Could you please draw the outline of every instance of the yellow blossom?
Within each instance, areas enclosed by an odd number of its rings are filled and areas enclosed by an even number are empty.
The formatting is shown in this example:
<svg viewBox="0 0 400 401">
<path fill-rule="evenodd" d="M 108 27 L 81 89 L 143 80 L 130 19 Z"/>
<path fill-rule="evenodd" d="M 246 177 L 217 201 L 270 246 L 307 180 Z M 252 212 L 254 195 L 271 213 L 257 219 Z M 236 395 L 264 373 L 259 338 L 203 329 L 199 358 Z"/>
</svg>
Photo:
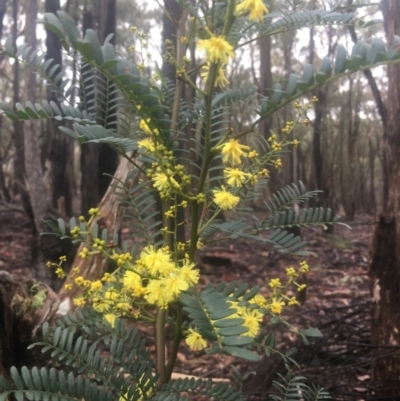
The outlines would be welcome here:
<svg viewBox="0 0 400 401">
<path fill-rule="evenodd" d="M 221 36 L 217 37 L 213 36 L 209 39 L 203 40 L 199 40 L 197 48 L 206 52 L 206 59 L 211 63 L 217 63 L 221 62 L 223 64 L 227 64 L 229 60 L 229 57 L 234 57 L 234 50 L 232 46 Z"/>
<path fill-rule="evenodd" d="M 241 170 L 237 168 L 226 168 L 224 171 L 224 176 L 227 181 L 227 184 L 231 186 L 238 187 L 242 187 L 243 184 L 245 180 L 249 175 L 249 174 L 244 172 Z"/>
<path fill-rule="evenodd" d="M 100 210 L 99 208 L 90 208 L 89 210 L 89 214 L 93 216 L 99 216 L 101 215 Z"/>
<path fill-rule="evenodd" d="M 214 85 L 216 87 L 218 86 L 222 88 L 225 88 L 228 83 L 229 85 L 229 81 L 226 77 L 225 74 L 226 70 L 224 70 L 221 66 L 218 70 Z M 207 65 L 203 66 L 203 73 L 202 71 L 201 76 L 205 82 L 207 80 L 211 63 L 207 63 Z"/>
<path fill-rule="evenodd" d="M 68 291 L 72 289 L 72 284 L 68 283 L 69 284 L 65 284 L 64 287 L 65 290 Z"/>
<path fill-rule="evenodd" d="M 240 144 L 237 140 L 233 139 L 232 139 L 226 143 L 223 147 L 221 153 L 222 151 L 223 157 L 223 162 L 226 163 L 230 162 L 233 165 L 240 164 L 241 162 L 241 156 L 245 156 L 247 154 L 243 151 L 246 150 L 250 150 L 249 146 L 243 145 Z"/>
<path fill-rule="evenodd" d="M 102 282 L 99 280 L 92 282 L 90 286 L 91 291 L 101 291 L 103 286 Z"/>
<path fill-rule="evenodd" d="M 187 260 L 185 260 L 183 266 L 179 269 L 179 273 L 180 277 L 184 280 L 191 286 L 197 284 L 197 283 L 199 279 L 199 270 L 192 268 L 196 265 L 195 264 L 190 262 Z"/>
<path fill-rule="evenodd" d="M 114 327 L 115 323 L 115 320 L 117 316 L 115 314 L 111 313 L 104 315 L 104 317 L 108 322 L 111 326 L 112 327 Z"/>
<path fill-rule="evenodd" d="M 57 277 L 62 279 L 62 278 L 66 277 L 66 273 L 64 271 L 61 267 L 58 267 L 55 271 L 55 275 L 56 273 Z"/>
<path fill-rule="evenodd" d="M 259 20 L 260 22 L 263 20 L 264 14 L 268 14 L 269 12 L 268 8 L 267 8 L 263 2 L 263 0 L 244 0 L 236 6 L 236 13 L 240 15 L 249 12 L 249 19 L 252 20 Z"/>
<path fill-rule="evenodd" d="M 156 276 L 161 271 L 172 270 L 176 267 L 172 263 L 170 259 L 170 253 L 161 249 L 157 249 L 152 246 L 147 246 L 142 250 L 138 263 L 141 267 L 148 271 L 152 276 Z"/>
<path fill-rule="evenodd" d="M 159 191 L 165 190 L 169 190 L 171 189 L 171 185 L 174 187 L 179 187 L 179 185 L 176 180 L 171 176 L 173 175 L 168 175 L 162 172 L 159 172 L 155 174 L 154 173 L 153 180 L 154 181 L 153 186 Z"/>
<path fill-rule="evenodd" d="M 290 268 L 286 268 L 286 272 L 287 276 L 292 277 L 290 278 L 294 278 L 298 276 L 298 274 L 294 268 L 292 267 L 288 267 Z"/>
<path fill-rule="evenodd" d="M 299 272 L 302 273 L 307 273 L 309 270 L 309 266 L 306 261 L 302 261 L 300 264 L 300 267 Z"/>
<path fill-rule="evenodd" d="M 79 252 L 79 256 L 83 259 L 87 259 L 89 256 L 89 251 L 87 247 L 84 247 L 80 253 Z"/>
<path fill-rule="evenodd" d="M 97 298 L 93 298 L 93 308 L 98 312 L 103 313 L 109 310 L 110 306 L 110 305 L 109 301 L 108 301 L 103 298 L 99 298 L 95 297 Z"/>
<path fill-rule="evenodd" d="M 154 143 L 151 139 L 147 138 L 144 139 L 138 142 L 138 147 L 140 148 L 144 148 L 148 151 L 151 152 L 155 152 L 155 147 Z"/>
<path fill-rule="evenodd" d="M 248 153 L 248 158 L 252 159 L 258 157 L 259 155 L 257 151 L 253 150 Z"/>
<path fill-rule="evenodd" d="M 73 302 L 75 306 L 80 307 L 84 306 L 86 302 L 86 300 L 82 297 L 76 297 L 78 298 L 74 298 Z"/>
<path fill-rule="evenodd" d="M 165 287 L 160 280 L 151 280 L 146 289 L 145 299 L 151 304 L 159 306 L 162 308 L 166 308 L 168 303 L 172 301 L 173 299 L 170 292 L 167 292 Z"/>
<path fill-rule="evenodd" d="M 273 289 L 277 288 L 281 288 L 282 286 L 281 282 L 279 278 L 274 278 L 276 279 L 271 279 L 269 283 L 270 288 Z"/>
<path fill-rule="evenodd" d="M 163 283 L 165 287 L 165 292 L 167 293 L 167 297 L 172 299 L 176 299 L 182 291 L 186 291 L 189 287 L 189 284 L 179 276 L 172 275 L 164 279 Z"/>
<path fill-rule="evenodd" d="M 126 271 L 123 278 L 123 284 L 124 288 L 130 290 L 134 291 L 137 287 L 141 287 L 142 285 L 141 278 L 137 273 L 130 271 Z"/>
<path fill-rule="evenodd" d="M 290 306 L 294 306 L 299 305 L 299 303 L 295 297 L 293 297 L 289 299 L 288 305 Z"/>
<path fill-rule="evenodd" d="M 232 209 L 239 203 L 240 199 L 239 197 L 232 194 L 223 187 L 222 188 L 217 190 L 213 190 L 214 198 L 214 203 L 223 210 L 228 210 Z"/>
<path fill-rule="evenodd" d="M 298 286 L 298 291 L 300 292 L 306 289 L 307 285 L 306 284 L 302 284 Z"/>
<path fill-rule="evenodd" d="M 189 346 L 191 350 L 196 351 L 203 350 L 207 345 L 207 343 L 205 339 L 199 333 L 192 329 L 189 329 L 189 333 L 185 340 L 186 344 Z"/>
<path fill-rule="evenodd" d="M 286 304 L 282 301 L 277 299 L 278 298 L 273 298 L 272 302 L 269 307 L 272 313 L 276 314 L 280 314 L 282 312 L 283 306 Z"/>
<path fill-rule="evenodd" d="M 250 337 L 254 337 L 258 334 L 260 326 L 260 320 L 262 319 L 262 315 L 257 313 L 259 312 L 252 310 L 254 311 L 246 312 L 242 317 L 244 320 L 243 326 L 249 329 L 248 330 L 248 331 L 243 334 Z"/>
<path fill-rule="evenodd" d="M 151 135 L 153 134 L 158 135 L 159 131 L 156 129 L 151 129 L 149 125 L 149 124 L 151 120 L 149 119 L 145 120 L 143 118 L 140 122 L 139 127 L 147 134 Z"/>
<path fill-rule="evenodd" d="M 260 295 L 262 294 L 257 294 L 251 301 L 256 304 L 260 307 L 265 308 L 267 307 L 267 301 L 264 296 Z"/>
</svg>

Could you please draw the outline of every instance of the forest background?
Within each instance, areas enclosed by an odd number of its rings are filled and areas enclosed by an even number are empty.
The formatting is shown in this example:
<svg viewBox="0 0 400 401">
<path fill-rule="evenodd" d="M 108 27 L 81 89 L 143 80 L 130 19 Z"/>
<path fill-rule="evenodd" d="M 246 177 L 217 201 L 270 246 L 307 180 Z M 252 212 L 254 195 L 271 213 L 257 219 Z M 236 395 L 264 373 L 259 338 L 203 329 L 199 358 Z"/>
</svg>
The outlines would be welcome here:
<svg viewBox="0 0 400 401">
<path fill-rule="evenodd" d="M 309 190 L 322 190 L 313 206 L 330 207 L 350 225 L 359 217 L 373 216 L 375 225 L 370 227 L 373 232 L 369 265 L 371 297 L 380 291 L 387 295 L 373 302 L 372 344 L 389 346 L 400 344 L 398 285 L 400 281 L 400 264 L 398 185 L 400 166 L 399 125 L 400 67 L 392 66 L 360 72 L 330 83 L 311 94 L 319 99 L 308 112 L 306 123 L 296 129 L 294 138 L 300 142 L 297 148 L 287 155 L 282 169 L 271 174 L 265 198 L 283 186 L 301 180 Z M 87 144 L 81 147 L 66 135 L 58 131 L 57 121 L 49 120 L 38 123 L 13 121 L 0 116 L 0 209 L 2 213 L 23 212 L 29 216 L 32 239 L 26 252 L 32 255 L 30 269 L 33 277 L 59 290 L 62 283 L 46 266 L 46 262 L 67 253 L 72 265 L 75 249 L 48 236 L 38 236 L 44 229 L 42 220 L 71 217 L 87 211 L 98 204 L 111 210 L 111 176 L 120 168 L 119 174 L 124 174 L 117 153 L 106 145 Z M 166 76 L 176 79 L 174 68 L 153 56 L 166 50 L 161 44 L 167 39 L 174 40 L 176 27 L 168 17 L 178 18 L 181 11 L 174 0 L 164 0 L 169 15 L 142 1 L 107 0 L 79 1 L 0 0 L 0 37 L 2 44 L 10 34 L 16 43 L 26 42 L 44 52 L 67 71 L 72 81 L 78 79 L 76 70 L 63 59 L 62 48 L 55 36 L 36 23 L 45 13 L 62 9 L 69 13 L 83 30 L 94 28 L 102 42 L 110 34 L 118 52 L 145 64 L 150 76 L 160 68 Z M 277 84 L 284 84 L 293 72 L 300 73 L 307 62 L 319 66 L 324 56 L 334 56 L 340 43 L 350 50 L 357 39 L 367 40 L 380 37 L 390 42 L 392 33 L 400 34 L 400 7 L 397 1 L 383 0 L 364 8 L 354 7 L 357 20 L 383 19 L 382 23 L 373 24 L 366 28 L 355 30 L 352 25 L 320 27 L 284 32 L 272 39 L 264 38 L 251 46 L 250 52 L 236 58 L 229 68 L 227 75 L 231 88 L 242 86 L 255 87 L 264 95 Z M 10 105 L 47 97 L 48 101 L 56 100 L 43 81 L 37 79 L 35 85 L 29 85 L 29 71 L 15 60 L 11 62 L 2 55 L 0 65 L 2 102 Z M 269 8 L 283 12 L 317 8 L 333 9 L 361 4 L 351 0 L 302 1 L 270 1 Z M 400 357 L 394 353 L 391 358 L 383 358 L 373 365 L 374 379 L 381 387 L 392 386 L 400 368 Z M 293 115 L 293 106 L 287 106 L 259 127 L 261 136 L 268 137 L 271 130 L 281 131 Z M 234 122 L 239 131 L 251 124 L 252 106 L 250 101 L 233 110 Z M 117 211 L 109 214 L 104 224 L 111 224 L 119 230 L 120 217 Z M 10 270 L 7 261 L 2 261 L 1 269 Z M 191 60 L 197 59 L 194 46 L 191 50 Z M 261 212 L 264 206 L 262 202 L 253 206 Z M 138 27 L 134 34 L 131 26 Z"/>
</svg>

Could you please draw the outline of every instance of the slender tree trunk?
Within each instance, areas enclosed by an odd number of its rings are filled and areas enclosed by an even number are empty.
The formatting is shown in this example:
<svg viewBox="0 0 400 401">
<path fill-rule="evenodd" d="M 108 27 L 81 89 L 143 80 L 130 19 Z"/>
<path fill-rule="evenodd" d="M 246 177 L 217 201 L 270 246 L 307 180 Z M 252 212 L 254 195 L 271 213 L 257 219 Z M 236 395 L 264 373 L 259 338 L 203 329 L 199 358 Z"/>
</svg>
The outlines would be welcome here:
<svg viewBox="0 0 400 401">
<path fill-rule="evenodd" d="M 113 175 L 118 165 L 118 154 L 106 144 L 87 144 L 81 147 L 81 170 L 82 174 L 81 191 L 81 197 L 82 213 L 86 213 L 89 208 L 96 206 L 107 190 L 111 180 L 110 175 Z M 83 32 L 90 28 L 95 29 L 101 42 L 110 34 L 115 34 L 110 43 L 115 43 L 116 9 L 116 0 L 95 0 L 92 5 L 85 6 L 83 18 Z M 110 87 L 108 82 L 103 93 L 97 88 L 98 98 L 86 97 L 86 102 L 89 102 L 97 113 L 100 124 L 109 129 L 116 129 L 116 116 L 111 116 L 103 111 L 109 104 L 113 97 L 107 96 L 106 93 Z M 87 87 L 93 83 L 96 85 L 95 78 L 90 79 L 91 69 L 88 67 L 83 70 L 83 76 L 86 80 L 87 85 L 81 86 L 81 92 L 88 92 Z M 115 114 L 115 108 L 111 114 Z"/>
<path fill-rule="evenodd" d="M 387 103 L 387 147 L 389 163 L 391 167 L 389 171 L 389 190 L 388 205 L 382 211 L 375 226 L 371 254 L 371 261 L 369 273 L 372 298 L 372 343 L 374 347 L 374 361 L 372 367 L 372 379 L 376 389 L 376 399 L 398 399 L 400 392 L 400 354 L 379 346 L 399 345 L 400 341 L 400 200 L 400 65 L 388 65 L 388 85 L 389 89 Z M 400 2 L 396 0 L 382 0 L 382 8 L 388 45 L 393 44 L 393 35 L 400 35 Z"/>
<path fill-rule="evenodd" d="M 47 202 L 46 189 L 43 177 L 41 162 L 41 153 L 38 126 L 35 120 L 24 121 L 24 145 L 25 164 L 28 190 L 33 212 L 35 241 L 33 247 L 35 270 L 35 275 L 38 280 L 48 283 L 51 279 L 51 271 L 45 266 L 39 247 L 39 235 L 42 231 L 42 222 L 45 218 L 47 213 Z M 37 0 L 29 0 L 26 4 L 26 12 L 25 35 L 26 41 L 34 50 L 36 47 L 36 29 L 37 7 Z M 36 76 L 34 70 L 29 66 L 25 66 L 25 79 L 24 102 L 30 101 L 35 104 L 37 96 Z"/>
<path fill-rule="evenodd" d="M 72 206 L 74 187 L 74 179 L 73 162 L 74 158 L 73 151 L 73 139 L 58 130 L 59 124 L 54 118 L 47 121 L 47 139 L 48 147 L 47 156 L 50 161 L 51 165 L 50 177 L 52 194 L 52 207 L 69 216 L 73 214 Z M 52 65 L 60 65 L 56 72 L 57 74 L 62 70 L 62 64 L 61 43 L 55 34 L 50 30 L 46 28 L 46 46 L 47 48 L 46 59 L 53 59 Z M 60 8 L 60 0 L 46 0 L 45 5 L 45 11 L 48 13 L 56 13 Z M 48 101 L 58 102 L 57 95 L 50 86 L 47 91 L 47 95 Z"/>
</svg>

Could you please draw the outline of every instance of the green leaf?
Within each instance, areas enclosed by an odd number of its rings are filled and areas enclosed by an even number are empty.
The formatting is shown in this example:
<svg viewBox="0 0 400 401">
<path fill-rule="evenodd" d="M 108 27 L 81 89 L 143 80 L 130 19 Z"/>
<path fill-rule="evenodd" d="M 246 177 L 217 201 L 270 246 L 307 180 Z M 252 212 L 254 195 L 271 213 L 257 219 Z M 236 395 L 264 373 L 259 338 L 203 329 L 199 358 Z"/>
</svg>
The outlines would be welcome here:
<svg viewBox="0 0 400 401">
<path fill-rule="evenodd" d="M 334 68 L 335 74 L 339 74 L 344 72 L 346 70 L 347 58 L 347 51 L 343 45 L 339 44 L 337 50 L 335 62 L 335 66 Z"/>
<path fill-rule="evenodd" d="M 319 338 L 323 337 L 323 335 L 319 329 L 317 328 L 309 328 L 300 332 L 300 334 L 305 336 L 308 337 L 312 337 Z"/>
<path fill-rule="evenodd" d="M 252 338 L 248 336 L 230 336 L 228 337 L 222 337 L 221 341 L 224 345 L 233 346 L 241 346 L 251 344 L 254 342 L 253 338 Z"/>
<path fill-rule="evenodd" d="M 227 352 L 227 353 L 233 356 L 247 360 L 256 362 L 260 359 L 258 355 L 253 352 L 250 351 L 242 348 L 230 346 L 228 346 L 223 349 Z"/>
</svg>

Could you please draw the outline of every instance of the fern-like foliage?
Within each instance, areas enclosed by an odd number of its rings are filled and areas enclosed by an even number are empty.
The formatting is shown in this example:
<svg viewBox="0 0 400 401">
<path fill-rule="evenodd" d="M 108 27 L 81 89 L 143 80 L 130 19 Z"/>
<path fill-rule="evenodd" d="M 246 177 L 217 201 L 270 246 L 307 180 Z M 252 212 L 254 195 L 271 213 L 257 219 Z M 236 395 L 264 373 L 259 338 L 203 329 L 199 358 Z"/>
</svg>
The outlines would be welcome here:
<svg viewBox="0 0 400 401">
<path fill-rule="evenodd" d="M 181 294 L 181 300 L 184 306 L 184 310 L 188 313 L 189 317 L 201 335 L 212 343 L 212 347 L 206 351 L 209 353 L 223 353 L 235 356 L 252 361 L 257 361 L 260 357 L 247 347 L 254 345 L 254 339 L 244 334 L 248 331 L 248 327 L 244 326 L 245 321 L 243 318 L 231 315 L 236 315 L 237 311 L 234 306 L 235 304 L 255 310 L 261 309 L 255 303 L 251 303 L 251 299 L 258 293 L 259 287 L 257 286 L 249 290 L 249 284 L 244 284 L 238 287 L 236 282 L 232 282 L 227 285 L 223 282 L 215 288 L 210 285 L 204 290 L 199 293 L 191 290 L 186 294 Z M 267 309 L 262 311 L 268 313 Z"/>
<path fill-rule="evenodd" d="M 323 388 L 315 386 L 309 386 L 304 383 L 305 378 L 301 376 L 293 377 L 289 374 L 286 378 L 280 375 L 281 381 L 274 381 L 273 385 L 278 393 L 269 396 L 275 401 L 314 401 L 331 400 L 330 396 Z"/>
<path fill-rule="evenodd" d="M 145 399 L 165 400 L 169 399 L 173 400 L 188 399 L 184 397 L 179 397 L 179 393 L 192 393 L 223 401 L 242 401 L 241 392 L 224 383 L 213 384 L 211 380 L 204 381 L 200 379 L 171 380 L 157 391 L 157 376 L 153 372 L 154 364 L 149 351 L 145 346 L 145 341 L 137 335 L 137 330 L 128 325 L 122 320 L 116 319 L 114 327 L 105 322 L 103 317 L 90 308 L 82 308 L 74 314 L 68 314 L 53 327 L 45 324 L 42 330 L 42 340 L 32 346 L 39 346 L 68 371 L 35 367 L 31 369 L 24 367 L 19 371 L 15 368 L 10 370 L 11 381 L 0 376 L 0 399 L 4 400 L 13 394 L 18 401 L 22 401 L 26 398 L 30 400 L 58 400 L 79 401 L 83 399 L 90 401 L 138 400 Z"/>
</svg>

